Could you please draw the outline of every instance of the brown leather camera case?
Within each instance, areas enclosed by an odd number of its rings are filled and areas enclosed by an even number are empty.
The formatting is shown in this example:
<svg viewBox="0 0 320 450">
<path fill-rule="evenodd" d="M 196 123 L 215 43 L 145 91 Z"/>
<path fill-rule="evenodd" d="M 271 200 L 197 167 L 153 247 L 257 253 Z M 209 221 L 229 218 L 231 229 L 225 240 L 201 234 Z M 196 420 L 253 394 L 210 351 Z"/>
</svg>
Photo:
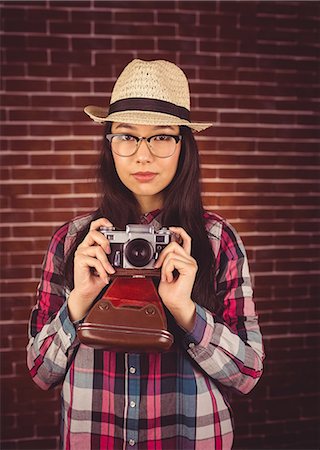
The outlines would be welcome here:
<svg viewBox="0 0 320 450">
<path fill-rule="evenodd" d="M 144 352 L 165 351 L 169 349 L 173 342 L 173 336 L 167 329 L 167 321 L 161 301 L 151 278 L 120 277 L 115 279 L 104 295 L 92 308 L 84 321 L 78 328 L 78 338 L 84 344 L 99 349 L 126 352 Z"/>
</svg>

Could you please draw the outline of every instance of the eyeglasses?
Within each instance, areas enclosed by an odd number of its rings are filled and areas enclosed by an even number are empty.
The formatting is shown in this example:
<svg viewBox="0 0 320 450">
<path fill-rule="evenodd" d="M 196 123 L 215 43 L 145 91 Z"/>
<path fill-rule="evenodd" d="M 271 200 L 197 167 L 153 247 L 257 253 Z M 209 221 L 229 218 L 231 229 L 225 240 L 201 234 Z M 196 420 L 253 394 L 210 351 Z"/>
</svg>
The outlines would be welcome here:
<svg viewBox="0 0 320 450">
<path fill-rule="evenodd" d="M 106 137 L 111 145 L 111 150 L 116 154 L 123 157 L 128 157 L 134 155 L 138 150 L 142 141 L 145 141 L 151 154 L 159 158 L 167 158 L 173 155 L 176 149 L 177 144 L 181 141 L 182 137 L 181 135 L 166 135 L 168 134 L 155 135 L 147 138 L 145 137 L 138 137 L 128 134 L 107 134 Z"/>
</svg>

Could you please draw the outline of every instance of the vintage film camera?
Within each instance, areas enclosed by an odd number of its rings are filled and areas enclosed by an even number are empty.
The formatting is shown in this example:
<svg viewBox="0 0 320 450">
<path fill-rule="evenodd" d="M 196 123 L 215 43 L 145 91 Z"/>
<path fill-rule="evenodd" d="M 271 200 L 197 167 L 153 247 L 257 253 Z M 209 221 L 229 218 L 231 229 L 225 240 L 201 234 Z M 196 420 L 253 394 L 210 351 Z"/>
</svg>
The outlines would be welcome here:
<svg viewBox="0 0 320 450">
<path fill-rule="evenodd" d="M 161 252 L 176 236 L 166 228 L 155 230 L 154 226 L 129 224 L 124 231 L 117 231 L 112 227 L 100 227 L 100 232 L 110 241 L 111 253 L 107 257 L 116 270 L 112 283 L 98 301 L 94 303 L 83 323 L 79 325 L 77 332 L 80 342 L 93 348 L 125 352 L 156 352 L 169 350 L 174 340 L 173 335 L 168 331 L 166 315 L 156 288 L 152 279 L 160 275 L 160 269 L 154 269 L 154 264 Z"/>
<path fill-rule="evenodd" d="M 155 230 L 154 226 L 138 224 L 127 224 L 125 231 L 117 231 L 112 227 L 100 227 L 100 232 L 109 240 L 112 253 L 108 255 L 108 259 L 115 269 L 153 269 L 154 264 L 162 250 L 170 243 L 172 234 L 168 228 L 162 228 L 159 230 Z"/>
</svg>

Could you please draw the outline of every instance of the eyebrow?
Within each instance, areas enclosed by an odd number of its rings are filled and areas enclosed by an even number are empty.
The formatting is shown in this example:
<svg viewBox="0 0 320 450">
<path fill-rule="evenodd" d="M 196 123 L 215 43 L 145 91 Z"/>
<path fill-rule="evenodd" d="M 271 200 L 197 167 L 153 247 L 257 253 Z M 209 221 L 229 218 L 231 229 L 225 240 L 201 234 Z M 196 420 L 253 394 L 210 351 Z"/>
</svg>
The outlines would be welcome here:
<svg viewBox="0 0 320 450">
<path fill-rule="evenodd" d="M 134 125 L 123 123 L 118 123 L 120 124 L 116 125 L 115 129 L 121 128 L 125 128 L 131 130 L 132 130 L 136 127 Z M 156 126 L 153 126 L 154 130 L 168 129 L 173 130 L 174 128 L 173 126 L 167 125 L 160 125 Z"/>
<path fill-rule="evenodd" d="M 122 128 L 126 128 L 131 129 L 135 128 L 132 125 L 124 123 L 119 123 L 119 124 L 115 126 L 115 129 Z"/>
</svg>

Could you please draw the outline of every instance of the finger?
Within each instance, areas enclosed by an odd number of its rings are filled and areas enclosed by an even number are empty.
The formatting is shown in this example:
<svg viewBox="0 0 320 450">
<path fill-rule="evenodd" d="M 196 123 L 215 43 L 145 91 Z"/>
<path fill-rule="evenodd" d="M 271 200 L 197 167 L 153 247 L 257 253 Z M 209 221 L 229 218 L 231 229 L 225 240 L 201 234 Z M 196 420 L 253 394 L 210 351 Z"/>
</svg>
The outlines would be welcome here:
<svg viewBox="0 0 320 450">
<path fill-rule="evenodd" d="M 191 253 L 191 245 L 192 239 L 182 227 L 169 227 L 169 230 L 173 232 L 182 238 L 182 246 L 186 252 L 187 253 L 190 255 Z"/>
<path fill-rule="evenodd" d="M 91 222 L 90 227 L 90 231 L 93 230 L 97 230 L 101 227 L 105 226 L 106 227 L 112 227 L 113 225 L 108 219 L 104 218 L 100 218 L 96 220 Z"/>
<path fill-rule="evenodd" d="M 83 255 L 92 257 L 97 259 L 100 261 L 107 273 L 115 273 L 115 270 L 109 261 L 105 252 L 100 246 L 92 246 L 90 247 L 84 247 L 77 250 L 77 254 L 79 255 Z"/>
<path fill-rule="evenodd" d="M 164 263 L 162 267 L 161 276 L 161 280 L 170 283 L 174 280 L 174 276 L 173 273 L 175 269 L 179 272 L 183 269 L 184 265 L 183 261 L 177 259 L 179 258 L 168 258 Z"/>
<path fill-rule="evenodd" d="M 192 275 L 192 276 L 196 273 L 197 267 L 195 260 L 188 258 L 184 258 L 179 255 L 170 254 L 166 259 L 163 264 L 161 274 L 161 279 L 164 281 L 172 282 L 174 278 L 173 273 L 175 269 L 181 274 L 188 275 Z"/>
<path fill-rule="evenodd" d="M 106 253 L 110 254 L 111 252 L 110 244 L 108 239 L 100 232 L 96 230 L 91 230 L 86 236 L 78 248 L 88 247 L 96 245 L 98 245 L 102 247 Z"/>
<path fill-rule="evenodd" d="M 95 230 L 99 231 L 100 227 L 113 227 L 113 224 L 106 218 L 100 218 L 96 220 L 91 222 L 89 232 L 88 234 L 94 230 Z M 107 253 L 111 253 L 110 245 L 108 239 L 107 241 L 106 248 L 105 248 Z M 95 245 L 92 243 L 88 244 L 91 245 Z M 89 242 L 91 242 L 90 240 L 89 238 Z"/>
<path fill-rule="evenodd" d="M 79 258 L 79 262 L 82 267 L 86 267 L 91 273 L 90 269 L 94 269 L 94 273 L 95 271 L 101 279 L 101 280 L 107 284 L 109 283 L 109 278 L 102 264 L 98 259 L 85 255 L 81 255 L 77 258 Z"/>
<path fill-rule="evenodd" d="M 161 267 L 162 264 L 165 259 L 170 253 L 179 254 L 184 257 L 192 257 L 176 242 L 172 242 L 166 246 L 161 252 L 154 266 L 156 268 Z"/>
</svg>

